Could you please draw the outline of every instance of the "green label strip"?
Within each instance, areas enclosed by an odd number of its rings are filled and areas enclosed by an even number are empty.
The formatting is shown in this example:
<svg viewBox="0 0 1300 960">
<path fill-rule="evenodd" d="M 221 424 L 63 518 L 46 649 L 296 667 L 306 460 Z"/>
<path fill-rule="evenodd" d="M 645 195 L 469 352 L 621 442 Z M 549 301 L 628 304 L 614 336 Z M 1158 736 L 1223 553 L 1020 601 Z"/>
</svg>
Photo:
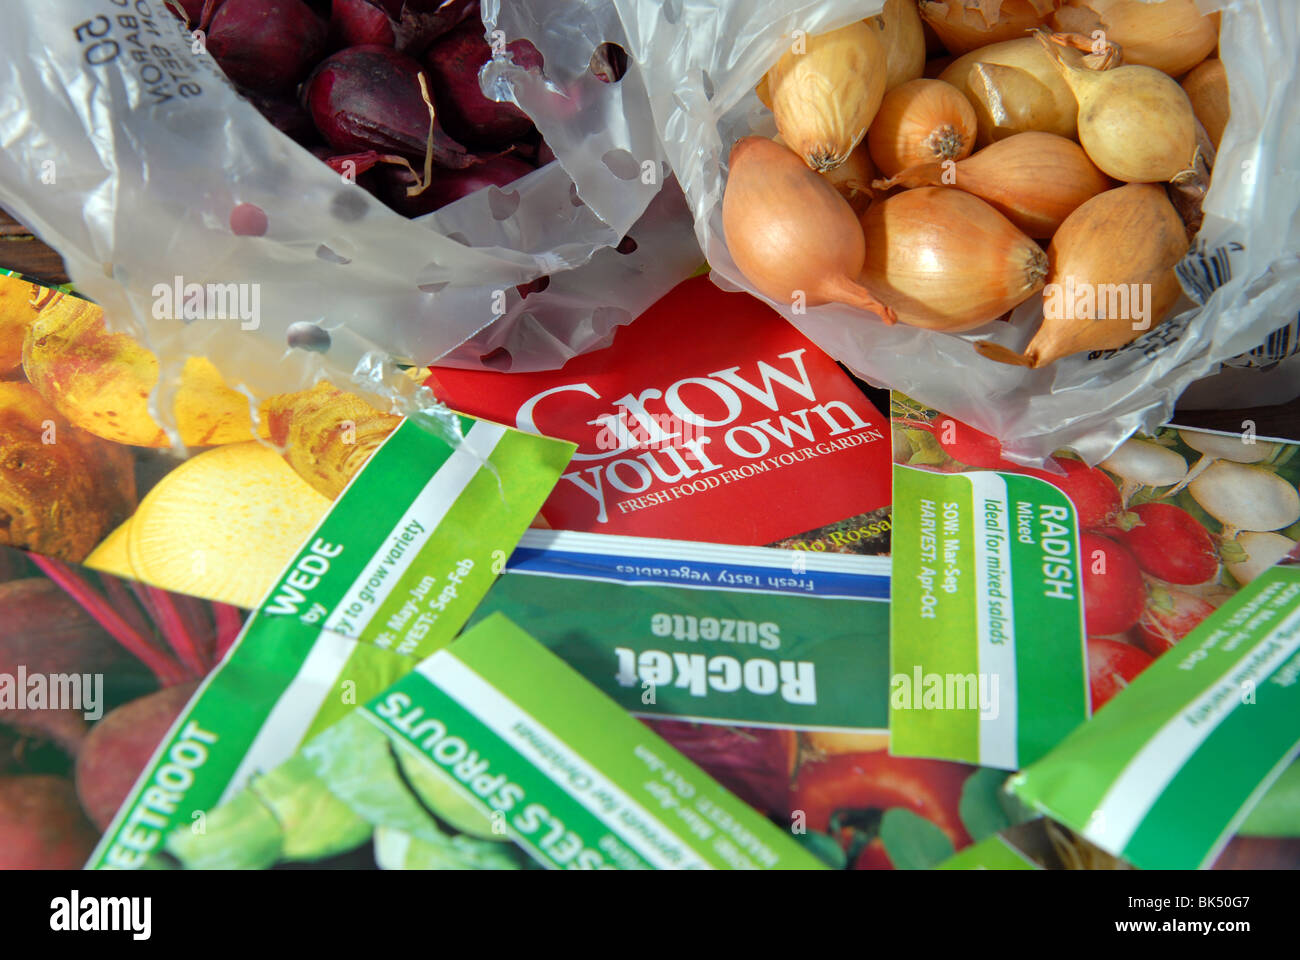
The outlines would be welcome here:
<svg viewBox="0 0 1300 960">
<path fill-rule="evenodd" d="M 153 757 L 89 861 L 90 868 L 142 867 L 171 827 L 184 824 L 236 792 L 253 774 L 276 767 L 307 739 L 413 668 L 420 658 L 449 642 L 459 631 L 558 480 L 574 448 L 569 443 L 523 434 L 494 424 L 459 417 L 464 440 L 455 447 L 415 419 L 404 420 L 341 495 L 249 621 L 225 660 L 205 681 Z"/>
<path fill-rule="evenodd" d="M 1035 870 L 1043 869 L 999 835 L 995 834 L 969 847 L 938 866 L 942 870 Z"/>
<path fill-rule="evenodd" d="M 1086 654 L 1076 524 L 1073 507 L 1062 492 L 1038 478 L 990 472 L 942 474 L 896 465 L 894 469 L 894 508 L 890 704 L 891 752 L 901 755 L 942 758 L 1013 770 L 1042 756 L 1088 717 Z"/>
<path fill-rule="evenodd" d="M 1167 654 L 1151 665 L 1097 715 L 1041 760 L 1012 778 L 1011 787 L 1021 799 L 1066 824 L 1103 849 L 1144 869 L 1190 869 L 1210 865 L 1251 807 L 1300 751 L 1300 568 L 1274 566 L 1234 596 Z"/>
<path fill-rule="evenodd" d="M 489 592 L 471 622 L 499 612 L 528 625 L 532 635 L 628 712 L 707 722 L 813 730 L 878 731 L 887 728 L 888 622 L 887 602 L 615 583 L 531 574 L 505 574 Z"/>
</svg>

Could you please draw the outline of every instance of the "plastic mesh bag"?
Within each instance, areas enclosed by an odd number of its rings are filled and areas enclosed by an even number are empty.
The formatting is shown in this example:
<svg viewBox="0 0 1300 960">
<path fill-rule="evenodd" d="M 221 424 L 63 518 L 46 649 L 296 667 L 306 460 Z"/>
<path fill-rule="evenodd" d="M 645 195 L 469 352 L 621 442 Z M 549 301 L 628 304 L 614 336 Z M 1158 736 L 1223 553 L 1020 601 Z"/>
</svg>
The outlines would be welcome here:
<svg viewBox="0 0 1300 960">
<path fill-rule="evenodd" d="M 509 343 L 517 368 L 558 365 L 571 354 L 607 342 L 611 330 L 696 268 L 700 257 L 685 209 L 670 199 L 651 210 L 635 254 L 614 252 L 663 187 L 663 169 L 625 181 L 602 165 L 611 182 L 575 187 L 562 165 L 553 162 L 506 187 L 484 189 L 419 220 L 407 220 L 341 177 L 273 127 L 231 87 L 188 30 L 159 0 L 54 0 L 7 9 L 0 50 L 0 202 L 63 254 L 78 291 L 102 304 L 114 328 L 133 334 L 158 354 L 162 370 L 154 410 L 166 412 L 186 356 L 208 355 L 232 383 L 258 395 L 307 385 L 324 373 L 341 380 L 383 385 L 389 358 L 427 364 L 480 337 L 452 361 L 469 365 Z M 580 130 L 541 118 L 552 148 L 567 156 L 606 156 L 624 174 L 629 158 L 613 101 L 600 113 L 600 90 L 586 92 Z M 552 31 L 536 41 L 549 64 L 574 63 L 586 41 L 571 32 Z M 239 204 L 254 204 L 268 215 L 265 236 L 236 236 L 231 227 L 231 212 Z M 207 291 L 203 315 L 186 321 L 176 303 L 192 283 Z M 517 288 L 547 275 L 550 289 L 527 300 Z M 573 98 L 555 95 L 547 107 L 572 111 Z M 579 267 L 585 276 L 559 280 Z"/>
<path fill-rule="evenodd" d="M 1180 271 L 1186 307 L 1123 350 L 1067 358 L 1036 372 L 983 360 L 971 344 L 987 336 L 1018 349 L 1030 339 L 1042 313 L 1038 296 L 1017 309 L 1010 324 L 995 324 L 961 336 L 866 321 L 858 311 L 829 304 L 796 316 L 786 302 L 773 304 L 817 344 L 869 381 L 896 388 L 1007 440 L 1010 456 L 1031 461 L 1067 445 L 1096 462 L 1133 430 L 1165 422 L 1183 388 L 1227 359 L 1251 349 L 1295 318 L 1300 299 L 1300 218 L 1296 217 L 1300 188 L 1300 88 L 1296 52 L 1300 47 L 1300 5 L 1288 0 L 1197 0 L 1203 12 L 1222 10 L 1220 53 L 1230 78 L 1232 119 L 1222 139 L 1201 230 Z M 883 0 L 717 0 L 567 0 L 565 18 L 584 24 L 588 40 L 620 42 L 638 68 L 621 82 L 642 87 L 624 94 L 629 129 L 651 123 L 688 199 L 699 239 L 720 286 L 751 290 L 728 254 L 721 224 L 721 202 L 729 147 L 742 136 L 774 134 L 772 117 L 753 92 L 754 85 L 787 48 L 795 30 L 816 34 L 880 12 Z M 519 0 L 501 12 L 508 37 L 547 25 L 554 0 Z M 587 187 L 583 169 L 573 168 L 580 191 Z"/>
</svg>

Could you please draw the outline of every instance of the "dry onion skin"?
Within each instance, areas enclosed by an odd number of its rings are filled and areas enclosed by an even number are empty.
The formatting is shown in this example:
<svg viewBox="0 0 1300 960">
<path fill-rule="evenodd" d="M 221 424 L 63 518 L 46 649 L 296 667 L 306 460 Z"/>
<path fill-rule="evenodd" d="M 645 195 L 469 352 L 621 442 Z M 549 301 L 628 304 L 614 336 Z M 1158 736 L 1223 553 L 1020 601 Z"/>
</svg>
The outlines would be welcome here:
<svg viewBox="0 0 1300 960">
<path fill-rule="evenodd" d="M 897 313 L 897 320 L 912 326 L 955 333 L 979 328 L 1017 306 L 1043 286 L 1048 268 L 1047 257 L 1039 247 L 986 202 L 961 191 L 930 187 L 905 191 L 872 205 L 861 219 L 866 251 L 861 282 Z"/>
<path fill-rule="evenodd" d="M 1185 77 L 1181 85 L 1192 105 L 1194 113 L 1205 129 L 1217 152 L 1230 115 L 1228 82 L 1225 67 L 1220 59 L 1212 58 L 1202 62 Z"/>
<path fill-rule="evenodd" d="M 888 61 L 880 39 L 880 31 L 863 21 L 858 21 L 832 32 L 797 39 L 793 47 L 768 71 L 758 93 L 772 109 L 780 136 L 814 171 L 825 172 L 843 163 L 867 132 L 884 96 Z"/>
<path fill-rule="evenodd" d="M 862 230 L 849 204 L 824 177 L 810 170 L 789 148 L 766 138 L 750 136 L 737 141 L 730 154 L 728 178 L 723 199 L 723 225 L 728 248 L 740 271 L 759 292 L 779 303 L 815 306 L 836 301 L 877 313 L 888 323 L 894 322 L 893 313 L 857 282 L 865 254 Z"/>
<path fill-rule="evenodd" d="M 1092 164 L 1084 150 L 1074 141 L 1052 134 L 1030 131 L 996 142 L 950 168 L 942 163 L 928 163 L 909 168 L 893 178 L 874 182 L 877 189 L 886 190 L 898 186 L 950 185 L 985 200 L 1028 236 L 1037 239 L 1049 239 L 1074 210 L 1096 195 L 1112 188 L 1115 184 Z"/>
<path fill-rule="evenodd" d="M 1037 368 L 1082 351 L 1119 349 L 1164 320 L 1182 292 L 1173 268 L 1190 247 L 1183 224 L 1160 184 L 1125 184 L 1087 201 L 1068 217 L 1053 238 L 1048 253 L 1051 268 L 1044 294 L 1044 322 L 1022 354 L 988 341 L 976 345 L 982 356 L 1005 363 Z"/>
<path fill-rule="evenodd" d="M 974 109 L 964 95 L 953 86 L 941 80 L 915 79 L 903 84 L 886 94 L 868 133 L 867 142 L 871 157 L 880 172 L 889 178 L 914 165 L 933 161 L 960 160 L 969 156 L 974 146 L 977 128 Z"/>
<path fill-rule="evenodd" d="M 1098 168 L 1115 179 L 1132 183 L 1176 181 L 1194 176 L 1197 124 L 1191 103 L 1183 89 L 1168 75 L 1150 66 L 1128 65 L 1101 72 L 1072 66 L 1047 31 L 1040 31 L 1036 39 L 1055 56 L 1056 65 L 1078 101 L 1078 140 Z"/>
<path fill-rule="evenodd" d="M 867 148 L 867 144 L 863 142 L 857 146 L 842 165 L 820 175 L 844 197 L 855 214 L 860 216 L 875 198 L 876 192 L 872 185 L 877 173 Z"/>
<path fill-rule="evenodd" d="M 939 74 L 939 79 L 951 84 L 967 96 L 975 111 L 977 124 L 977 147 L 1027 131 L 1042 131 L 1073 139 L 1077 131 L 1078 104 L 1069 86 L 1057 67 L 1054 56 L 1031 36 L 991 45 L 961 56 Z"/>
<path fill-rule="evenodd" d="M 926 64 L 926 44 L 923 25 L 914 0 L 887 0 L 880 14 L 867 19 L 867 23 L 880 31 L 880 38 L 887 57 L 886 82 L 886 92 L 910 80 L 917 79 L 923 75 Z"/>
<path fill-rule="evenodd" d="M 989 44 L 1022 37 L 1030 30 L 1043 25 L 1051 13 L 1060 6 L 1061 0 L 918 0 L 918 12 L 952 54 L 960 55 Z"/>
<path fill-rule="evenodd" d="M 1160 0 L 1153 2 L 1138 0 L 1066 0 L 1061 8 L 1052 15 L 1050 24 L 1056 31 L 1091 36 L 1098 30 L 1102 30 L 1107 41 L 1122 47 L 1124 64 L 1149 66 L 1173 76 L 1181 76 L 1209 56 L 1217 46 L 1219 14 L 1202 14 L 1194 0 Z"/>
</svg>

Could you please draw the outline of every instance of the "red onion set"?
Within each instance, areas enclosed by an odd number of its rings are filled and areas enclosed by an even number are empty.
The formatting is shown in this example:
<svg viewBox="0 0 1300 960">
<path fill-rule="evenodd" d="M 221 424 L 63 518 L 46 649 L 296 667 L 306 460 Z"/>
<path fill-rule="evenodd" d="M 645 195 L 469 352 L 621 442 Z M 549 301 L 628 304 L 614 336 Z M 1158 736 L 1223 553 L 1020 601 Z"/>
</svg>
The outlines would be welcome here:
<svg viewBox="0 0 1300 960">
<path fill-rule="evenodd" d="M 491 101 L 479 90 L 478 72 L 492 55 L 480 21 L 478 0 L 168 0 L 173 12 L 195 30 L 204 30 L 207 49 L 235 86 L 271 123 L 339 172 L 350 176 L 393 209 L 407 217 L 421 216 L 491 184 L 502 188 L 553 157 L 530 120 L 516 105 Z M 543 58 L 527 40 L 507 46 L 517 64 L 540 70 Z"/>
</svg>

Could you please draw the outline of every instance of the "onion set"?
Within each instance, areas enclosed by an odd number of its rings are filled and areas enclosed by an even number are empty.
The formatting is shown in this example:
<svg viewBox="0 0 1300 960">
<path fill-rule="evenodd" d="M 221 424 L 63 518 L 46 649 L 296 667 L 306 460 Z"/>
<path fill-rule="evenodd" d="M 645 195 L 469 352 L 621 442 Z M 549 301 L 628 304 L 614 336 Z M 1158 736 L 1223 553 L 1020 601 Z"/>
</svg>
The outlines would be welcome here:
<svg viewBox="0 0 1300 960">
<path fill-rule="evenodd" d="M 773 112 L 781 139 L 815 171 L 826 172 L 843 163 L 856 145 L 863 139 L 880 105 L 887 79 L 887 61 L 879 30 L 862 20 L 840 29 L 798 40 L 796 48 L 786 52 L 764 77 L 765 97 Z"/>
<path fill-rule="evenodd" d="M 977 349 L 991 360 L 1037 368 L 1079 351 L 1118 349 L 1164 320 L 1182 292 L 1173 268 L 1189 247 L 1183 224 L 1161 185 L 1130 184 L 1105 192 L 1084 203 L 1067 218 L 1052 239 L 1048 252 L 1051 269 L 1044 295 L 1044 321 L 1034 337 L 1021 355 L 993 342 L 977 343 Z"/>
<path fill-rule="evenodd" d="M 1127 65 L 1103 72 L 1085 69 L 1068 64 L 1049 34 L 1043 31 L 1036 37 L 1054 57 L 1056 65 L 1078 101 L 1078 139 L 1094 163 L 1111 178 L 1133 183 L 1170 181 L 1188 176 L 1194 170 L 1196 147 L 1196 120 L 1191 103 L 1183 89 L 1166 74 L 1149 66 Z"/>
<path fill-rule="evenodd" d="M 866 246 L 862 282 L 895 312 L 900 323 L 954 333 L 974 329 L 1000 317 L 1042 288 L 1048 269 L 1047 257 L 1035 243 L 987 203 L 965 192 L 940 188 L 924 187 L 903 192 L 871 206 L 861 220 Z"/>
<path fill-rule="evenodd" d="M 978 129 L 978 147 L 1032 129 L 1071 138 L 1075 138 L 1078 105 L 1072 90 L 1056 66 L 1055 58 L 1031 36 L 982 47 L 958 58 L 939 74 L 939 79 L 951 84 L 966 95 L 975 110 Z M 1075 51 L 1066 51 L 1061 55 L 1068 56 Z"/>
<path fill-rule="evenodd" d="M 1218 41 L 1218 14 L 1202 14 L 1193 0 L 1066 0 L 1061 8 L 1052 14 L 1050 24 L 1055 31 L 1093 36 L 1095 31 L 1103 31 L 1107 41 L 1121 46 L 1125 64 L 1150 66 L 1172 76 L 1181 76 L 1210 55 Z"/>
<path fill-rule="evenodd" d="M 477 74 L 493 52 L 484 38 L 478 0 L 166 0 L 166 7 L 190 29 L 205 32 L 207 50 L 235 86 L 270 123 L 321 160 L 404 215 L 415 216 L 434 210 L 483 185 L 506 185 L 502 178 L 513 172 L 518 177 L 553 159 L 528 116 L 512 103 L 497 103 L 481 93 Z M 541 56 L 527 39 L 506 43 L 504 53 L 523 70 L 541 70 Z"/>
<path fill-rule="evenodd" d="M 898 186 L 912 187 L 948 184 L 985 200 L 1031 238 L 1049 239 L 1074 209 L 1115 184 L 1097 169 L 1079 145 L 1068 139 L 1049 133 L 1030 131 L 994 143 L 955 164 L 951 171 L 942 163 L 933 162 L 916 165 L 887 180 L 876 180 L 873 185 L 883 191 Z"/>
<path fill-rule="evenodd" d="M 886 176 L 894 176 L 910 166 L 921 163 L 961 160 L 970 154 L 975 142 L 976 120 L 972 106 L 959 90 L 942 80 L 916 79 L 905 83 L 886 94 L 868 133 L 867 142 L 871 157 L 878 169 Z"/>
<path fill-rule="evenodd" d="M 1203 61 L 1184 78 L 1181 85 L 1188 97 L 1196 117 L 1204 128 L 1213 146 L 1217 152 L 1229 118 L 1229 95 L 1226 70 L 1221 60 L 1214 58 Z"/>
<path fill-rule="evenodd" d="M 832 170 L 821 174 L 846 200 L 855 214 L 860 216 L 876 196 L 872 185 L 877 173 L 870 156 L 866 142 L 859 144 L 850 154 L 844 163 Z"/>
<path fill-rule="evenodd" d="M 894 322 L 894 314 L 856 280 L 864 262 L 864 236 L 846 199 L 788 148 L 762 137 L 746 137 L 737 142 L 730 153 L 728 178 L 723 200 L 723 222 L 728 248 L 739 269 L 759 291 L 778 303 L 815 305 L 840 302 L 878 313 L 887 322 Z"/>
<path fill-rule="evenodd" d="M 992 43 L 1023 37 L 1026 32 L 1044 24 L 1047 18 L 1060 4 L 1061 0 L 918 0 L 919 13 L 950 52 L 959 55 Z"/>
<path fill-rule="evenodd" d="M 880 40 L 886 54 L 886 92 L 910 80 L 917 79 L 923 75 L 926 62 L 926 44 L 923 24 L 918 12 L 915 0 L 887 0 L 879 15 L 869 18 L 866 22 L 880 31 Z"/>
</svg>

